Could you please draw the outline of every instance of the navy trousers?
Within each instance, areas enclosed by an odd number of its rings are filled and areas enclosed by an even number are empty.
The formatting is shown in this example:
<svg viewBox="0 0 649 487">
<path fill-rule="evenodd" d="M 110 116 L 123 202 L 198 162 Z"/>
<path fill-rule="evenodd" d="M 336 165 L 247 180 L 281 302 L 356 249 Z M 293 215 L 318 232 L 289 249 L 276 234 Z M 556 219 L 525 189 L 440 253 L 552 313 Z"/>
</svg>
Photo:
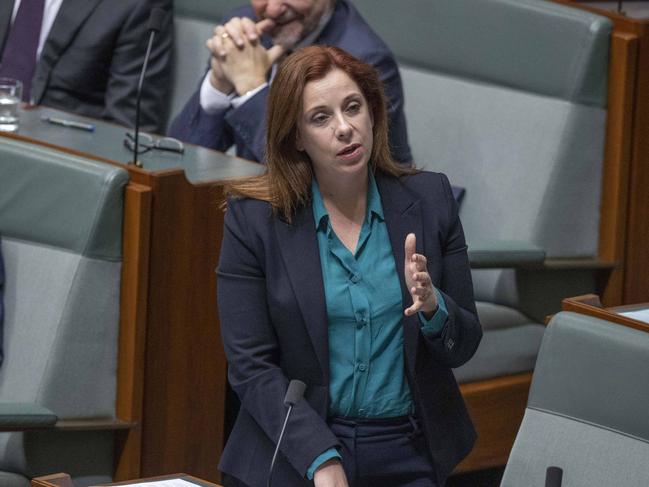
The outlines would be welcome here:
<svg viewBox="0 0 649 487">
<path fill-rule="evenodd" d="M 425 439 L 416 420 L 410 417 L 354 422 L 343 418 L 331 418 L 330 427 L 342 444 L 343 465 L 350 487 L 436 487 L 434 470 L 428 455 Z"/>
<path fill-rule="evenodd" d="M 356 421 L 343 418 L 331 418 L 328 423 L 332 431 L 338 438 L 342 445 L 341 451 L 343 467 L 350 487 L 438 487 L 435 481 L 434 469 L 428 455 L 425 439 L 416 420 L 410 417 L 381 420 Z M 224 487 L 248 487 L 235 478 L 224 475 L 223 482 Z M 308 486 L 314 483 L 305 479 L 304 485 Z"/>
</svg>

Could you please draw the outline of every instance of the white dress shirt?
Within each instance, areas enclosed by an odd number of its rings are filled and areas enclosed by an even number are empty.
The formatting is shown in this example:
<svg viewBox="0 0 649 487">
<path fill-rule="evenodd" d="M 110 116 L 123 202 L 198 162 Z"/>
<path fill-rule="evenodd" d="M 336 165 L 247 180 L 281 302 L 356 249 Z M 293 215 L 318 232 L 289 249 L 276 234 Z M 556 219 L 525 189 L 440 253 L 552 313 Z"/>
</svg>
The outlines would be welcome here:
<svg viewBox="0 0 649 487">
<path fill-rule="evenodd" d="M 268 82 L 264 83 L 253 90 L 249 91 L 241 96 L 237 96 L 236 91 L 230 94 L 226 94 L 214 88 L 210 81 L 210 70 L 208 70 L 201 85 L 199 99 L 200 106 L 207 114 L 214 114 L 227 109 L 231 106 L 236 109 L 243 104 L 268 85 Z M 320 34 L 330 19 L 333 14 L 333 9 L 329 9 L 321 18 L 316 29 L 312 32 L 296 45 L 295 49 L 307 46 L 313 43 Z M 270 81 L 273 79 L 277 68 L 277 64 L 273 64 L 271 71 Z"/>
</svg>

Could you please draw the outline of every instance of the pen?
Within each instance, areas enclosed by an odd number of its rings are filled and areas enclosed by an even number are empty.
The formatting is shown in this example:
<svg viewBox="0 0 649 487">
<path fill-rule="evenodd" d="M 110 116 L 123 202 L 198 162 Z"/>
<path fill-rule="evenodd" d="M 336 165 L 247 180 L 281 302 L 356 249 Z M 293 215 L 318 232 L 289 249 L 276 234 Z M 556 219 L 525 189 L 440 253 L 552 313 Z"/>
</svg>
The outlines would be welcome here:
<svg viewBox="0 0 649 487">
<path fill-rule="evenodd" d="M 95 125 L 80 122 L 58 118 L 52 117 L 43 116 L 41 119 L 45 122 L 52 124 L 61 126 L 74 128 L 91 132 L 95 132 Z"/>
</svg>

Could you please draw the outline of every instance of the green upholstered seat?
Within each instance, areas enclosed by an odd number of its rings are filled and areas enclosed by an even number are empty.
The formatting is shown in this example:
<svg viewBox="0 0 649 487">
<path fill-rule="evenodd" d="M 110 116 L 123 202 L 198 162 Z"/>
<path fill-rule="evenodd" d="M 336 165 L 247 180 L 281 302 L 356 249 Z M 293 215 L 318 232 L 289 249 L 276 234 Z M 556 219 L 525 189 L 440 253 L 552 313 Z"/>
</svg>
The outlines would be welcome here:
<svg viewBox="0 0 649 487">
<path fill-rule="evenodd" d="M 397 7 L 390 0 L 354 0 L 365 17 L 390 46 L 400 62 L 410 143 L 417 167 L 447 173 L 453 185 L 467 188 L 459 211 L 469 246 L 478 310 L 486 334 L 475 358 L 455 372 L 461 383 L 532 370 L 543 331 L 543 317 L 559 309 L 561 298 L 595 291 L 594 275 L 586 271 L 534 271 L 545 258 L 597 258 L 598 249 L 608 58 L 611 23 L 601 16 L 543 0 L 408 0 Z"/>
<path fill-rule="evenodd" d="M 563 469 L 563 485 L 574 487 L 607 486 L 644 487 L 649 481 L 649 414 L 647 407 L 649 400 L 649 332 L 635 329 L 581 314 L 562 312 L 554 316 L 548 327 L 540 349 L 526 410 L 500 486 L 544 485 L 547 466 L 557 466 Z"/>
<path fill-rule="evenodd" d="M 50 426 L 57 419 L 115 418 L 115 409 L 123 203 L 124 187 L 128 178 L 127 172 L 120 168 L 1 137 L 0 146 L 0 231 L 5 262 L 5 359 L 0 371 L 0 424 L 4 430 L 25 428 L 25 431 L 0 432 L 0 485 L 9 487 L 26 485 L 27 478 L 59 471 L 71 472 L 78 487 L 111 479 L 113 468 L 113 432 L 76 432 L 53 430 Z"/>
</svg>

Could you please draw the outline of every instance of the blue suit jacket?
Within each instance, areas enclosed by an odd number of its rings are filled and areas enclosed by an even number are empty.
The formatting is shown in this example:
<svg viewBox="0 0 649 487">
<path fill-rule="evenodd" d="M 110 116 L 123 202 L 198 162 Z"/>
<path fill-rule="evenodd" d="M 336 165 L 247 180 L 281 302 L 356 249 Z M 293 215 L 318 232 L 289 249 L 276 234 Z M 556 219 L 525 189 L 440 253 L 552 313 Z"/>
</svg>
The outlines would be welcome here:
<svg viewBox="0 0 649 487">
<path fill-rule="evenodd" d="M 272 214 L 268 203 L 250 199 L 231 200 L 225 217 L 224 234 L 218 271 L 218 301 L 222 335 L 229 366 L 229 381 L 243 403 L 220 463 L 220 469 L 253 487 L 265 485 L 267 469 L 286 411 L 282 403 L 289 379 L 300 379 L 307 384 L 306 398 L 295 407 L 283 443 L 273 482 L 286 487 L 309 485 L 304 476 L 311 462 L 321 453 L 339 443 L 326 424 L 329 379 L 327 317 L 315 225 L 310 204 L 299 208 L 291 224 Z M 475 352 L 482 334 L 475 310 L 470 272 L 463 233 L 449 183 L 444 175 L 432 173 L 419 173 L 397 179 L 377 174 L 377 181 L 396 265 L 401 283 L 404 306 L 412 301 L 403 279 L 405 236 L 412 231 L 417 235 L 417 251 L 427 256 L 429 273 L 435 286 L 443 293 L 450 316 L 439 337 L 432 338 L 423 336 L 417 316 L 403 318 L 406 374 L 441 486 L 456 464 L 472 449 L 475 434 L 451 369 L 465 363 Z"/>
<path fill-rule="evenodd" d="M 387 46 L 372 30 L 354 7 L 345 0 L 338 0 L 331 19 L 314 43 L 337 46 L 376 68 L 384 85 L 388 104 L 391 150 L 396 162 L 410 163 L 412 159 L 408 143 L 405 117 L 403 110 L 403 94 L 401 80 L 395 59 Z M 168 134 L 184 141 L 223 151 L 235 143 L 238 156 L 248 159 L 263 162 L 265 149 L 265 124 L 268 87 L 262 90 L 240 107 L 223 112 L 210 115 L 201 109 L 199 100 L 201 83 L 182 111 L 172 123 Z M 223 22 L 233 17 L 247 17 L 255 19 L 254 11 L 249 5 L 231 12 Z M 264 39 L 264 44 L 270 47 L 270 39 Z"/>
</svg>

